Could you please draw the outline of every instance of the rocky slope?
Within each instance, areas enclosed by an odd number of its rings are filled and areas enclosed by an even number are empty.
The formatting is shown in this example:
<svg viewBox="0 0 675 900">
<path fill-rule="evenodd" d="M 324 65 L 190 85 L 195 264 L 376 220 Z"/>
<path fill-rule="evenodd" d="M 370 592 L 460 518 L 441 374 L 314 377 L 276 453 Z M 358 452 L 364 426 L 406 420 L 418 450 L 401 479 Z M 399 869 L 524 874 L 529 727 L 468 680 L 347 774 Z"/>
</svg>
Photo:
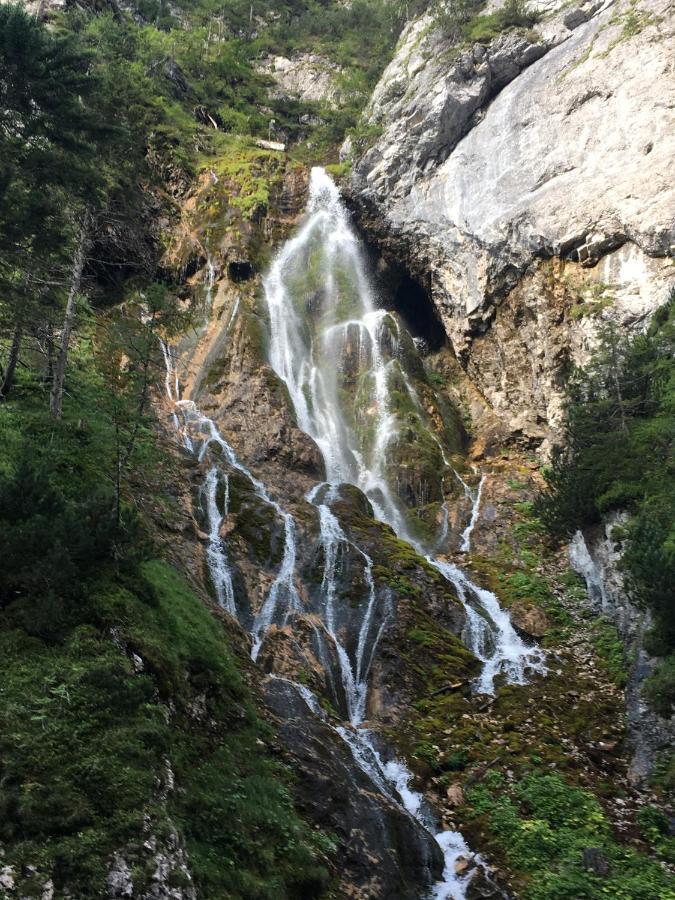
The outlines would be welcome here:
<svg viewBox="0 0 675 900">
<path fill-rule="evenodd" d="M 584 362 L 598 324 L 609 318 L 629 327 L 638 326 L 665 298 L 672 279 L 675 198 L 672 183 L 674 89 L 672 6 L 661 1 L 586 3 L 574 8 L 549 5 L 534 30 L 504 33 L 487 42 L 456 46 L 427 16 L 408 26 L 365 114 L 376 140 L 361 156 L 346 145 L 342 155 L 354 157 L 350 188 L 359 221 L 388 257 L 401 259 L 430 296 L 464 370 L 514 438 L 540 446 L 560 422 L 560 387 L 570 364 Z"/>
<path fill-rule="evenodd" d="M 639 608 L 628 596 L 621 567 L 622 546 L 621 527 L 625 522 L 626 515 L 614 513 L 608 517 L 604 524 L 588 530 L 587 534 L 577 531 L 569 547 L 569 557 L 572 567 L 583 577 L 588 593 L 588 605 L 595 615 L 606 616 L 614 622 L 626 646 L 631 662 L 626 689 L 627 727 L 633 751 L 630 772 L 631 779 L 637 783 L 645 783 L 653 771 L 660 754 L 667 753 L 675 742 L 675 715 L 667 719 L 655 713 L 642 695 L 643 683 L 654 669 L 656 662 L 645 647 L 645 638 L 654 623 L 649 610 Z"/>
</svg>

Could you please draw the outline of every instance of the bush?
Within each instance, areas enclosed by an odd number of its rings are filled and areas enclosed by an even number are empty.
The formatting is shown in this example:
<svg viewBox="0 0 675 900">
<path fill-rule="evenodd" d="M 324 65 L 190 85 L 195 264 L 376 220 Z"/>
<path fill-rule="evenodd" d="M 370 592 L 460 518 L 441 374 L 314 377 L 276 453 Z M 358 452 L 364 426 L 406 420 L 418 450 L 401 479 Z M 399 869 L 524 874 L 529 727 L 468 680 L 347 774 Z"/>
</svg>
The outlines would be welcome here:
<svg viewBox="0 0 675 900">
<path fill-rule="evenodd" d="M 643 689 L 645 695 L 650 704 L 659 715 L 670 716 L 675 710 L 675 654 L 671 654 L 660 662 L 644 682 Z"/>
<path fill-rule="evenodd" d="M 468 795 L 468 803 L 473 812 L 487 828 L 493 843 L 507 859 L 519 882 L 518 895 L 527 900 L 572 900 L 609 896 L 618 900 L 645 900 L 669 896 L 669 876 L 657 862 L 614 841 L 611 826 L 596 798 L 589 792 L 569 784 L 557 774 L 531 774 L 512 785 L 507 785 L 499 772 L 492 772 L 487 775 L 480 786 L 473 788 Z M 584 867 L 583 855 L 586 848 L 596 848 L 609 860 L 608 876 L 596 876 Z M 642 828 L 653 827 L 653 820 L 646 818 Z M 655 849 L 659 850 L 661 843 L 657 840 Z M 653 846 L 651 831 L 648 836 Z"/>
</svg>

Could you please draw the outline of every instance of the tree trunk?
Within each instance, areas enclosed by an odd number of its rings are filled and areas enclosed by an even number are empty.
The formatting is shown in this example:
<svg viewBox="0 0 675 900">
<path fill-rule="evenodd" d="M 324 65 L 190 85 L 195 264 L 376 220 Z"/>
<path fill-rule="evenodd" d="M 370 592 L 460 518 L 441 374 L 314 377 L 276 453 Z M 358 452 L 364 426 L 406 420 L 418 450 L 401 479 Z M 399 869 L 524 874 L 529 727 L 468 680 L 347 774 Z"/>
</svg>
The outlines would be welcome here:
<svg viewBox="0 0 675 900">
<path fill-rule="evenodd" d="M 46 383 L 52 383 L 54 375 L 54 336 L 52 324 L 49 322 L 46 329 L 46 337 L 45 344 L 47 360 Z"/>
<path fill-rule="evenodd" d="M 50 411 L 53 417 L 57 419 L 61 418 L 62 412 L 63 394 L 66 368 L 70 337 L 75 322 L 76 298 L 80 288 L 84 265 L 90 218 L 90 214 L 88 210 L 84 214 L 73 262 L 71 280 L 65 312 L 59 351 L 55 364 L 50 399 Z"/>
<path fill-rule="evenodd" d="M 5 399 L 11 390 L 18 361 L 23 333 L 23 325 L 17 324 L 15 329 L 10 351 L 8 363 L 4 373 L 4 377 L 0 386 L 0 399 Z"/>
</svg>

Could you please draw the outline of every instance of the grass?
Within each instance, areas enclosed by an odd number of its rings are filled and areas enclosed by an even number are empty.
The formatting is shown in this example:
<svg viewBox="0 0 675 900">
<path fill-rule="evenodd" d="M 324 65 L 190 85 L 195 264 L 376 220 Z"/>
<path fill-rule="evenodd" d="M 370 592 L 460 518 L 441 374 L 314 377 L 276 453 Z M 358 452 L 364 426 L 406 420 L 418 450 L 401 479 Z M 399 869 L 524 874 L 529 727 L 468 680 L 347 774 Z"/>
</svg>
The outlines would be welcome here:
<svg viewBox="0 0 675 900">
<path fill-rule="evenodd" d="M 0 631 L 2 689 L 0 693 L 2 784 L 0 791 L 0 837 L 5 851 L 4 862 L 18 870 L 31 864 L 53 878 L 57 890 L 66 885 L 81 898 L 105 897 L 105 878 L 109 855 L 120 850 L 130 863 L 136 890 L 148 882 L 143 841 L 152 834 L 164 836 L 174 824 L 185 841 L 195 884 L 202 896 L 256 898 L 319 895 L 329 877 L 319 858 L 331 845 L 310 831 L 295 813 L 287 774 L 267 750 L 273 735 L 256 714 L 250 693 L 228 649 L 225 630 L 170 567 L 157 559 L 142 564 L 132 588 L 106 576 L 91 584 L 81 622 L 60 642 L 45 642 L 16 628 Z M 177 784 L 164 805 L 160 797 L 169 764 Z"/>
</svg>

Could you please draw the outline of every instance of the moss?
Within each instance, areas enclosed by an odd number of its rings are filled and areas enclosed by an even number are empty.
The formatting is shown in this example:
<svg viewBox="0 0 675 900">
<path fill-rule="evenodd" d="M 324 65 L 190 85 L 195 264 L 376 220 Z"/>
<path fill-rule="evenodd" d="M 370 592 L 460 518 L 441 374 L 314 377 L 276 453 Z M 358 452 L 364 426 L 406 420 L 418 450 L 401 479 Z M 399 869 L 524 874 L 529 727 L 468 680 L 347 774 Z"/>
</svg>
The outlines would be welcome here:
<svg viewBox="0 0 675 900">
<path fill-rule="evenodd" d="M 600 665 L 614 683 L 620 687 L 624 687 L 628 679 L 628 672 L 625 647 L 616 627 L 613 623 L 604 617 L 600 617 L 592 623 L 590 631 L 591 643 L 597 652 Z"/>
<path fill-rule="evenodd" d="M 217 147 L 218 157 L 215 163 L 211 160 L 208 167 L 214 170 L 219 180 L 215 188 L 222 184 L 217 193 L 223 195 L 229 205 L 239 210 L 244 218 L 249 220 L 269 206 L 271 192 L 279 180 L 285 166 L 285 159 L 283 155 L 273 151 L 267 151 L 256 147 L 253 141 L 230 135 L 220 137 L 221 145 Z M 211 218 L 215 215 L 214 207 Z"/>
<path fill-rule="evenodd" d="M 171 568 L 159 561 L 144 563 L 129 587 L 103 576 L 90 586 L 79 623 L 61 641 L 48 643 L 15 630 L 0 630 L 2 680 L 0 750 L 4 775 L 0 789 L 0 835 L 5 853 L 2 863 L 15 866 L 36 865 L 42 876 L 53 877 L 57 895 L 65 884 L 81 898 L 106 897 L 105 878 L 110 855 L 121 848 L 133 865 L 138 889 L 141 882 L 145 815 L 149 816 L 156 836 L 170 832 L 169 815 L 185 839 L 197 890 L 206 896 L 253 898 L 319 894 L 328 877 L 319 860 L 328 843 L 316 838 L 294 813 L 287 774 L 266 750 L 271 734 L 254 712 L 249 691 L 229 651 L 225 630 Z M 159 799 L 158 785 L 164 781 L 167 759 L 177 779 L 166 808 Z M 143 669 L 137 672 L 131 657 L 133 651 L 142 661 Z"/>
<path fill-rule="evenodd" d="M 541 14 L 534 9 L 530 9 L 527 5 L 519 0 L 507 0 L 504 6 L 491 13 L 475 15 L 461 25 L 461 36 L 468 45 L 476 42 L 483 43 L 489 43 L 504 32 L 514 29 L 523 29 L 533 43 L 538 38 L 538 34 L 530 29 L 541 19 Z"/>
</svg>

